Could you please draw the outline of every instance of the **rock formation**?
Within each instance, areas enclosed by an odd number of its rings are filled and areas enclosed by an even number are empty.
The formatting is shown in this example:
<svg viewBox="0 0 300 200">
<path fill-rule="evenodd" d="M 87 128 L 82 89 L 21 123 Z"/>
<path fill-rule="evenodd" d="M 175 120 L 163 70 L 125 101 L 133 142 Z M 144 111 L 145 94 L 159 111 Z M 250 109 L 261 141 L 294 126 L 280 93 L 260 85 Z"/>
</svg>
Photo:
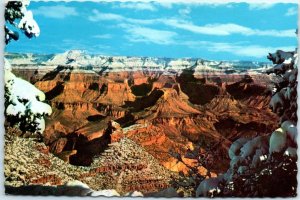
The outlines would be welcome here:
<svg viewBox="0 0 300 200">
<path fill-rule="evenodd" d="M 187 173 L 189 167 L 170 154 L 171 150 L 184 156 L 188 151 L 192 142 L 195 155 L 200 147 L 211 146 L 216 148 L 212 151 L 217 152 L 223 160 L 223 164 L 211 166 L 213 171 L 221 173 L 228 165 L 227 151 L 232 142 L 241 135 L 248 137 L 274 129 L 277 120 L 276 116 L 268 108 L 268 103 L 270 96 L 268 85 L 271 81 L 270 76 L 259 74 L 260 70 L 268 69 L 265 63 L 232 63 L 195 60 L 174 60 L 150 58 L 120 57 L 106 57 L 87 55 L 81 52 L 68 52 L 66 53 L 42 59 L 36 55 L 27 58 L 21 58 L 12 59 L 14 72 L 24 78 L 34 81 L 36 86 L 44 92 L 53 109 L 53 114 L 47 120 L 44 136 L 44 143 L 50 147 L 50 151 L 74 164 L 81 165 L 90 165 L 93 157 L 103 151 L 94 147 L 101 145 L 104 134 L 113 133 L 108 140 L 117 140 L 125 136 L 140 144 L 164 166 L 174 171 Z M 113 120 L 118 122 L 123 129 L 114 132 L 108 125 Z M 241 69 L 245 70 L 245 66 L 253 67 L 252 72 L 245 76 Z M 236 70 L 232 75 L 224 71 L 232 69 Z M 21 67 L 19 63 L 28 63 L 25 67 Z"/>
<path fill-rule="evenodd" d="M 149 154 L 141 147 L 130 140 L 125 138 L 117 142 L 111 144 L 99 157 L 94 159 L 93 163 L 88 167 L 84 167 L 71 165 L 56 157 L 51 154 L 48 147 L 41 142 L 34 141 L 34 139 L 17 137 L 14 134 L 20 131 L 17 129 L 8 128 L 5 137 L 5 154 L 4 161 L 5 167 L 4 169 L 6 193 L 22 195 L 62 195 L 81 196 L 89 195 L 96 196 L 109 194 L 109 190 L 114 189 L 121 195 L 136 191 L 144 193 L 157 192 L 169 187 L 170 178 L 178 176 L 171 173 L 158 163 L 154 157 Z M 79 181 L 83 184 L 71 184 Z M 86 188 L 81 186 L 86 184 Z"/>
</svg>

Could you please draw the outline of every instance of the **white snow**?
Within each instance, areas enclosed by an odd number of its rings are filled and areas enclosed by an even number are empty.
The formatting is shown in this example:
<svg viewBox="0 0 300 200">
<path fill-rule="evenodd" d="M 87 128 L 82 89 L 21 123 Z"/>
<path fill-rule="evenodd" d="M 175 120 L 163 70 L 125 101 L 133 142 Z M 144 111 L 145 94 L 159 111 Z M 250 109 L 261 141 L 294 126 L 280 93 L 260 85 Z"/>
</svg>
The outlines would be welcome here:
<svg viewBox="0 0 300 200">
<path fill-rule="evenodd" d="M 61 54 L 57 54 L 51 59 L 43 63 L 48 66 L 58 65 L 67 66 L 72 66 L 75 68 L 83 68 L 87 67 L 91 68 L 95 71 L 108 72 L 133 71 L 145 70 L 154 71 L 161 71 L 165 73 L 176 73 L 180 74 L 185 69 L 195 66 L 194 71 L 194 75 L 200 74 L 204 72 L 208 72 L 217 74 L 219 73 L 223 74 L 224 70 L 235 69 L 235 66 L 244 66 L 244 63 L 238 63 L 225 61 L 221 63 L 214 61 L 204 61 L 200 59 L 189 59 L 185 58 L 181 59 L 170 59 L 147 57 L 148 58 L 142 57 L 111 56 L 95 55 L 89 55 L 82 51 L 78 50 L 72 50 Z M 261 69 L 255 69 L 251 69 L 251 73 L 256 73 L 261 71 Z M 236 74 L 241 73 L 237 70 Z"/>
<path fill-rule="evenodd" d="M 277 152 L 279 152 L 278 153 L 283 151 L 286 145 L 287 140 L 286 133 L 284 132 L 282 128 L 280 128 L 273 132 L 270 138 L 269 151 L 270 154 Z"/>
<path fill-rule="evenodd" d="M 241 148 L 248 140 L 249 139 L 243 138 L 239 138 L 239 139 L 234 142 L 233 142 L 228 151 L 228 152 L 230 159 L 233 159 L 236 155 L 237 157 Z"/>
<path fill-rule="evenodd" d="M 17 124 L 24 123 L 30 124 L 36 127 L 35 133 L 42 133 L 45 129 L 45 122 L 43 117 L 46 115 L 51 115 L 52 111 L 51 107 L 48 104 L 41 102 L 45 100 L 45 95 L 42 91 L 38 90 L 35 86 L 24 80 L 15 76 L 10 70 L 9 65 L 5 69 L 5 87 L 6 91 L 5 96 L 7 106 L 5 110 L 6 115 L 9 116 L 15 117 L 14 122 L 19 123 Z M 5 64 L 10 65 L 6 61 Z"/>
<path fill-rule="evenodd" d="M 72 187 L 77 186 L 88 189 L 90 189 L 88 185 L 80 181 L 76 180 L 72 181 L 69 181 L 64 185 Z"/>
<path fill-rule="evenodd" d="M 186 60 L 180 59 L 176 59 L 178 60 L 172 60 L 171 63 L 170 61 L 168 65 L 173 68 L 174 66 L 174 68 L 178 67 L 176 68 L 181 67 L 185 67 L 185 68 L 192 65 L 191 64 L 191 63 Z"/>
<path fill-rule="evenodd" d="M 41 134 L 44 132 L 45 128 L 46 127 L 44 118 L 37 118 L 35 121 L 38 125 L 36 129 L 38 129 L 35 131 Z"/>
<path fill-rule="evenodd" d="M 103 196 L 107 197 L 120 196 L 120 195 L 116 190 L 112 189 L 108 190 L 105 190 L 95 191 L 91 193 L 91 196 Z"/>
<path fill-rule="evenodd" d="M 135 192 L 129 192 L 124 195 L 127 197 L 143 197 L 144 196 L 141 192 L 137 191 L 133 191 Z"/>
<path fill-rule="evenodd" d="M 286 60 L 282 63 L 287 64 L 291 64 L 293 59 L 294 58 L 290 58 Z"/>
<path fill-rule="evenodd" d="M 294 56 L 294 61 L 296 68 L 297 68 L 299 64 L 298 61 L 298 56 L 297 52 Z"/>
<path fill-rule="evenodd" d="M 264 161 L 269 157 L 266 155 L 262 155 L 264 156 L 260 156 L 260 160 L 263 161 Z"/>
<path fill-rule="evenodd" d="M 281 129 L 282 127 L 283 131 L 285 131 L 290 139 L 295 143 L 297 143 L 297 127 L 290 121 L 286 121 L 281 124 Z"/>
<path fill-rule="evenodd" d="M 7 73 L 7 80 L 13 80 L 14 82 L 11 89 L 12 95 L 21 100 L 23 99 L 26 100 L 31 101 L 35 101 L 39 100 L 40 101 L 44 101 L 45 99 L 45 94 L 34 86 L 28 82 L 20 78 L 16 77 L 15 77 L 12 79 L 8 78 L 13 76 L 9 74 L 12 72 L 5 72 L 5 77 Z"/>
<path fill-rule="evenodd" d="M 5 58 L 4 59 L 4 68 L 5 70 L 9 70 L 9 72 L 12 68 L 12 67 L 9 61 Z"/>
<path fill-rule="evenodd" d="M 103 196 L 107 197 L 120 196 L 120 195 L 117 191 L 113 189 L 103 190 L 95 191 L 91 189 L 90 188 L 88 185 L 80 181 L 76 180 L 72 181 L 70 181 L 65 184 L 65 186 L 74 187 L 75 187 L 75 186 L 84 188 L 91 191 L 90 195 L 95 197 L 98 196 Z M 134 194 L 138 195 L 140 193 L 136 192 Z"/>
<path fill-rule="evenodd" d="M 35 36 L 33 37 L 38 37 L 40 33 L 40 30 L 38 25 L 34 19 L 33 20 L 33 15 L 31 11 L 24 11 L 24 15 L 22 19 L 20 21 L 18 25 L 18 29 L 19 28 L 25 31 L 26 35 L 30 37 Z"/>
<path fill-rule="evenodd" d="M 284 153 L 286 155 L 290 157 L 297 158 L 297 149 L 296 148 L 288 147 Z"/>
<path fill-rule="evenodd" d="M 68 52 L 67 57 L 67 58 L 69 61 L 74 60 L 75 60 L 79 57 L 80 57 L 83 52 L 84 51 L 76 50 L 72 50 Z"/>
<path fill-rule="evenodd" d="M 15 105 L 13 104 L 8 105 L 8 107 L 6 109 L 6 114 L 12 116 L 16 116 L 20 117 L 25 115 L 26 107 L 22 104 L 17 101 L 16 101 Z"/>
<path fill-rule="evenodd" d="M 196 191 L 196 197 L 202 196 L 206 197 L 210 195 L 210 192 L 215 192 L 213 191 L 220 192 L 220 189 L 218 187 L 219 184 L 222 179 L 223 178 L 217 177 L 216 178 L 212 178 L 203 180 L 198 187 Z"/>
<path fill-rule="evenodd" d="M 267 151 L 268 147 L 268 137 L 264 136 L 259 136 L 247 142 L 241 149 L 241 156 L 244 158 L 251 156 L 255 153 L 257 149 L 261 149 L 264 154 Z"/>
<path fill-rule="evenodd" d="M 39 114 L 42 115 L 51 115 L 52 110 L 50 106 L 49 105 L 39 101 L 31 101 L 27 103 L 26 106 L 27 109 L 30 110 L 31 113 L 35 115 Z"/>
</svg>

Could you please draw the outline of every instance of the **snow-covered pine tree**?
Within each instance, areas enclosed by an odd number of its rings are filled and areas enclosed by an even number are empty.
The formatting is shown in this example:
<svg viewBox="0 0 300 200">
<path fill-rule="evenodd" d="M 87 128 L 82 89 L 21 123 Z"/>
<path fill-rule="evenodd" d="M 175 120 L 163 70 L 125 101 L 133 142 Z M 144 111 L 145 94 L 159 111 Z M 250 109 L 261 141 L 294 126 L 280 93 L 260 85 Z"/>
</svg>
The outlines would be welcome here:
<svg viewBox="0 0 300 200">
<path fill-rule="evenodd" d="M 240 138 L 233 143 L 230 148 L 228 153 L 231 160 L 229 169 L 226 173 L 215 178 L 207 179 L 201 182 L 196 191 L 196 196 L 207 196 L 212 197 L 216 196 L 237 197 L 293 197 L 297 195 L 297 139 L 297 91 L 298 55 L 297 50 L 289 52 L 279 50 L 272 54 L 270 53 L 267 58 L 273 62 L 274 66 L 266 72 L 269 74 L 275 74 L 270 107 L 280 118 L 279 128 L 269 135 L 258 136 L 252 139 Z"/>
<path fill-rule="evenodd" d="M 5 59 L 4 75 L 5 79 L 5 115 L 6 121 L 9 126 L 16 126 L 23 132 L 27 131 L 35 135 L 41 135 L 45 128 L 45 124 L 44 115 L 51 115 L 52 109 L 48 104 L 44 103 L 45 99 L 45 94 L 27 81 L 17 77 L 12 72 L 10 63 Z M 15 1 L 7 1 L 5 11 L 5 41 L 7 45 L 13 40 L 18 40 L 19 36 L 18 30 L 22 32 L 29 38 L 39 36 L 40 32 L 39 28 L 36 22 L 33 18 L 32 12 L 26 9 L 29 4 L 29 0 L 19 0 Z"/>
</svg>

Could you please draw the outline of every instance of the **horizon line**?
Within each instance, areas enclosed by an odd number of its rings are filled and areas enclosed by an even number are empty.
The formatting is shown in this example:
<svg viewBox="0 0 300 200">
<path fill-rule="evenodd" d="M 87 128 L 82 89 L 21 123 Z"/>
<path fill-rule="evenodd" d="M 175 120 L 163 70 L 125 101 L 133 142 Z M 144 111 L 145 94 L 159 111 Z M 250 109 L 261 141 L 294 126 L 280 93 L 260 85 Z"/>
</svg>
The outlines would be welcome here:
<svg viewBox="0 0 300 200">
<path fill-rule="evenodd" d="M 207 61 L 211 61 L 236 62 L 251 62 L 266 63 L 270 63 L 272 62 L 267 59 L 267 54 L 266 57 L 266 61 L 259 60 L 255 60 L 245 59 L 246 60 L 236 59 L 230 60 L 220 59 L 214 58 L 216 59 L 209 59 L 201 57 L 169 57 L 161 56 L 163 57 L 155 56 L 146 56 L 128 55 L 107 55 L 99 53 L 92 53 L 82 50 L 72 49 L 74 50 L 69 50 L 59 53 L 58 52 L 54 53 L 42 53 L 24 52 L 10 52 L 6 51 L 4 52 L 4 56 L 8 54 L 23 54 L 50 55 L 57 55 L 66 53 L 72 51 L 82 51 L 83 54 L 87 55 L 91 55 L 105 57 L 130 57 L 145 58 L 149 58 L 168 59 L 195 59 Z"/>
</svg>

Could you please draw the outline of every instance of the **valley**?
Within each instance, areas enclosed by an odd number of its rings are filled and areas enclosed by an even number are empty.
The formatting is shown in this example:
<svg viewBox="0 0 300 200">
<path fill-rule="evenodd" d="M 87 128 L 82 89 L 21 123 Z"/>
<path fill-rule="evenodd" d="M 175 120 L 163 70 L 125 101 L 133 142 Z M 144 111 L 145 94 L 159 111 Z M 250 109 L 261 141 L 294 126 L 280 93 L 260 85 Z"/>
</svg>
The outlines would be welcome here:
<svg viewBox="0 0 300 200">
<path fill-rule="evenodd" d="M 63 160 L 73 165 L 84 166 L 95 166 L 94 159 L 106 155 L 111 145 L 116 145 L 127 140 L 139 146 L 168 171 L 189 176 L 191 170 L 196 168 L 199 174 L 204 176 L 208 174 L 213 177 L 225 171 L 229 165 L 228 150 L 233 141 L 241 137 L 253 138 L 254 136 L 268 134 L 278 127 L 278 118 L 269 108 L 271 93 L 272 76 L 265 74 L 264 70 L 268 69 L 268 65 L 264 63 L 240 63 L 209 61 L 198 59 L 171 59 L 91 56 L 78 51 L 71 51 L 63 54 L 53 55 L 6 55 L 7 59 L 11 59 L 13 73 L 22 78 L 29 81 L 46 94 L 46 102 L 51 105 L 53 112 L 51 116 L 46 119 L 46 128 L 43 135 L 43 141 L 52 153 Z M 162 187 L 156 182 L 153 187 Z M 115 170 L 107 168 L 108 172 Z"/>
</svg>

